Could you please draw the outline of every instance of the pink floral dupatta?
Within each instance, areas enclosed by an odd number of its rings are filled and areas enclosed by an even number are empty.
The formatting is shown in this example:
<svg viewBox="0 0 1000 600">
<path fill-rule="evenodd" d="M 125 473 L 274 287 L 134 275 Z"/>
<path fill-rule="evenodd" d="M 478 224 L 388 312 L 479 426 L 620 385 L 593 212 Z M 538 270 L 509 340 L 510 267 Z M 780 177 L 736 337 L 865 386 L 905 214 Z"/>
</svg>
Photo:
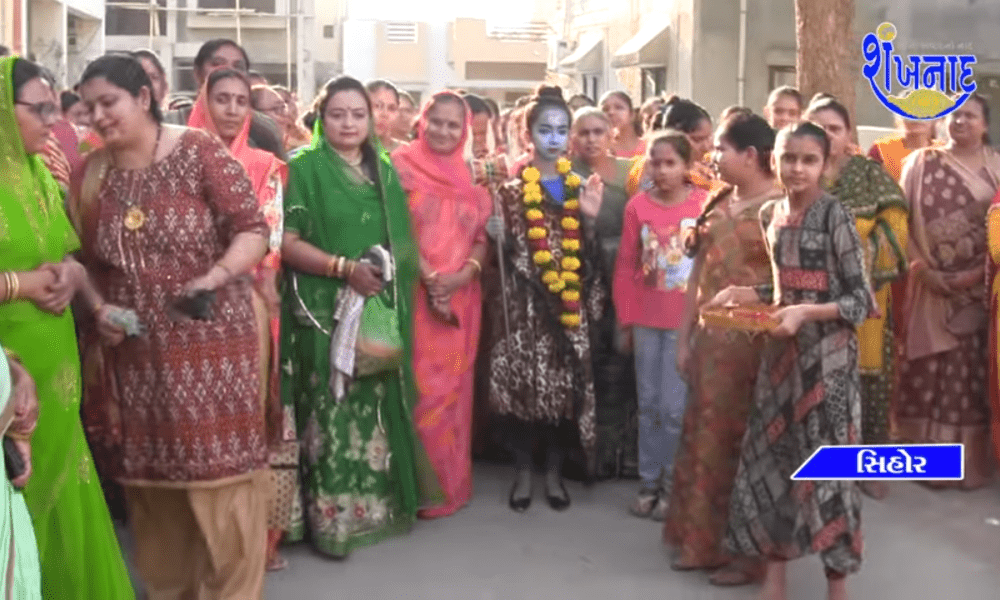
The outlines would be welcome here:
<svg viewBox="0 0 1000 600">
<path fill-rule="evenodd" d="M 493 209 L 487 190 L 475 185 L 463 155 L 469 135 L 471 115 L 463 100 L 451 91 L 433 95 L 422 110 L 418 126 L 418 139 L 394 151 L 392 157 L 407 195 L 420 253 L 432 270 L 445 274 L 462 270 L 475 245 L 486 242 L 485 224 Z M 420 513 L 425 517 L 443 516 L 454 512 L 467 502 L 471 494 L 471 432 L 474 365 L 479 341 L 482 305 L 481 283 L 477 280 L 453 293 L 450 305 L 460 324 L 457 328 L 444 323 L 432 314 L 425 294 L 418 294 L 414 313 L 414 337 L 421 342 L 414 348 L 414 362 L 419 398 L 414 417 L 419 432 L 446 496 L 446 504 Z M 454 150 L 446 156 L 430 149 L 426 137 L 429 109 L 446 97 L 455 98 L 465 110 L 464 134 Z"/>
</svg>

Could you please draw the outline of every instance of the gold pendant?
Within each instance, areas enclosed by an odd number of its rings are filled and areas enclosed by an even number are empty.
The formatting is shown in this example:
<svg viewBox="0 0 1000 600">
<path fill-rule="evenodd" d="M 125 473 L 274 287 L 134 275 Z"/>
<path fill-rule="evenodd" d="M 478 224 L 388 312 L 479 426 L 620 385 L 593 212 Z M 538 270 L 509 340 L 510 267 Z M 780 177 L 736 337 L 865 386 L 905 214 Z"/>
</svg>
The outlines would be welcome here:
<svg viewBox="0 0 1000 600">
<path fill-rule="evenodd" d="M 131 207 L 126 213 L 124 220 L 124 226 L 131 231 L 135 231 L 141 228 L 145 224 L 146 217 L 142 210 L 137 207 Z"/>
</svg>

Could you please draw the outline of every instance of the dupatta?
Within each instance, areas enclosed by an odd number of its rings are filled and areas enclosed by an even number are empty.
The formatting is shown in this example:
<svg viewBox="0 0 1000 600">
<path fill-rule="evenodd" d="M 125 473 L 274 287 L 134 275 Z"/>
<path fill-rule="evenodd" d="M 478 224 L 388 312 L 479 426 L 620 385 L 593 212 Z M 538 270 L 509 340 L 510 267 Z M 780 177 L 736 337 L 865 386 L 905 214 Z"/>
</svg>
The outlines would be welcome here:
<svg viewBox="0 0 1000 600">
<path fill-rule="evenodd" d="M 461 268 L 475 243 L 485 242 L 485 223 L 492 209 L 490 197 L 485 188 L 476 185 L 463 155 L 470 135 L 471 112 L 461 98 L 453 92 L 445 91 L 433 95 L 425 104 L 418 120 L 418 139 L 394 150 L 392 157 L 408 196 L 410 210 L 415 219 L 420 253 L 433 269 L 443 272 L 452 272 Z M 464 110 L 464 124 L 462 136 L 451 154 L 443 155 L 431 149 L 426 138 L 429 111 L 435 102 L 446 97 L 454 98 Z"/>
<path fill-rule="evenodd" d="M 274 155 L 264 150 L 250 147 L 249 142 L 249 132 L 253 114 L 251 109 L 247 115 L 239 132 L 229 146 L 230 153 L 242 164 L 247 171 L 259 200 L 263 203 L 268 185 L 274 175 L 278 174 L 284 179 L 285 164 Z M 204 129 L 219 137 L 219 132 L 212 119 L 208 107 L 207 89 L 203 88 L 198 97 L 187 123 L 187 127 Z"/>
<path fill-rule="evenodd" d="M 14 64 L 20 58 L 11 56 L 0 59 L 0 168 L 3 174 L 3 181 L 0 185 L 0 270 L 29 271 L 46 262 L 57 263 L 79 248 L 80 242 L 65 213 L 60 187 L 39 155 L 29 155 L 25 150 L 14 112 L 15 104 L 12 75 Z M 0 321 L 31 321 L 42 313 L 31 302 L 23 300 L 0 305 Z M 36 340 L 40 348 L 46 344 L 46 340 Z"/>
<path fill-rule="evenodd" d="M 984 167 L 993 183 L 985 181 L 978 173 L 974 173 L 943 148 L 928 147 L 912 153 L 904 162 L 902 174 L 903 189 L 913 208 L 910 212 L 910 241 L 908 248 L 911 258 L 923 261 L 930 269 L 941 270 L 941 266 L 934 258 L 920 204 L 924 200 L 925 166 L 933 156 L 962 176 L 961 184 L 969 193 L 973 202 L 988 202 L 995 196 L 1000 185 L 1000 156 L 990 148 L 984 148 Z M 934 293 L 917 277 L 910 276 L 908 280 L 906 354 L 909 361 L 958 348 L 959 340 L 948 326 L 953 310 L 950 300 Z"/>
</svg>

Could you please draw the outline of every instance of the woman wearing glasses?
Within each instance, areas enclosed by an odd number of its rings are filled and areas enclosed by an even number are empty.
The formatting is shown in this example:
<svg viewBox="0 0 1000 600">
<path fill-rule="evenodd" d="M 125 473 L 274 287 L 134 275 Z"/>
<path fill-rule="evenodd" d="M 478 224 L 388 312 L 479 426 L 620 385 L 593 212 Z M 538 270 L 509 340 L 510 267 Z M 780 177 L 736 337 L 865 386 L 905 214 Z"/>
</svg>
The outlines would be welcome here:
<svg viewBox="0 0 1000 600">
<path fill-rule="evenodd" d="M 279 93 L 269 86 L 256 85 L 252 87 L 251 102 L 253 109 L 266 115 L 276 122 L 283 133 L 283 144 L 286 152 L 290 153 L 294 150 L 310 144 L 311 134 L 295 122 L 293 112 L 287 102 Z"/>
<path fill-rule="evenodd" d="M 80 421 L 81 375 L 73 317 L 68 305 L 78 291 L 88 292 L 90 288 L 83 267 L 69 255 L 79 248 L 79 241 L 65 214 L 59 187 L 40 159 L 60 112 L 51 86 L 38 65 L 16 57 L 0 58 L 0 163 L 4 175 L 0 188 L 0 267 L 3 283 L 0 293 L 0 335 L 5 347 L 19 356 L 23 365 L 36 381 L 40 414 L 31 442 L 33 475 L 23 492 L 35 528 L 42 572 L 44 599 L 135 598 Z"/>
</svg>

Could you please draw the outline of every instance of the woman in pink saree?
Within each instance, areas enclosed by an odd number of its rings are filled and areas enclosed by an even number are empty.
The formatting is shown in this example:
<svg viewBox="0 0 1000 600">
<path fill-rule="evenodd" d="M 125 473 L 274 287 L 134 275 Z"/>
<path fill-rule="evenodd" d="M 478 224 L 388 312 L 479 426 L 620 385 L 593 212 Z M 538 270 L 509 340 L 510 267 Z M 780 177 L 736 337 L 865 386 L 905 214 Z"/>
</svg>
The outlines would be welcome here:
<svg viewBox="0 0 1000 600">
<path fill-rule="evenodd" d="M 472 496 L 471 443 L 475 359 L 480 335 L 482 296 L 479 277 L 486 252 L 486 222 L 491 212 L 491 202 L 485 189 L 475 186 L 465 159 L 472 115 L 462 98 L 450 91 L 432 95 L 420 115 L 417 140 L 397 149 L 392 157 L 407 195 L 421 257 L 421 287 L 414 311 L 414 364 L 419 396 L 414 418 L 421 439 L 429 455 L 446 498 L 445 504 L 420 511 L 422 519 L 449 516 L 464 506 Z"/>
</svg>

